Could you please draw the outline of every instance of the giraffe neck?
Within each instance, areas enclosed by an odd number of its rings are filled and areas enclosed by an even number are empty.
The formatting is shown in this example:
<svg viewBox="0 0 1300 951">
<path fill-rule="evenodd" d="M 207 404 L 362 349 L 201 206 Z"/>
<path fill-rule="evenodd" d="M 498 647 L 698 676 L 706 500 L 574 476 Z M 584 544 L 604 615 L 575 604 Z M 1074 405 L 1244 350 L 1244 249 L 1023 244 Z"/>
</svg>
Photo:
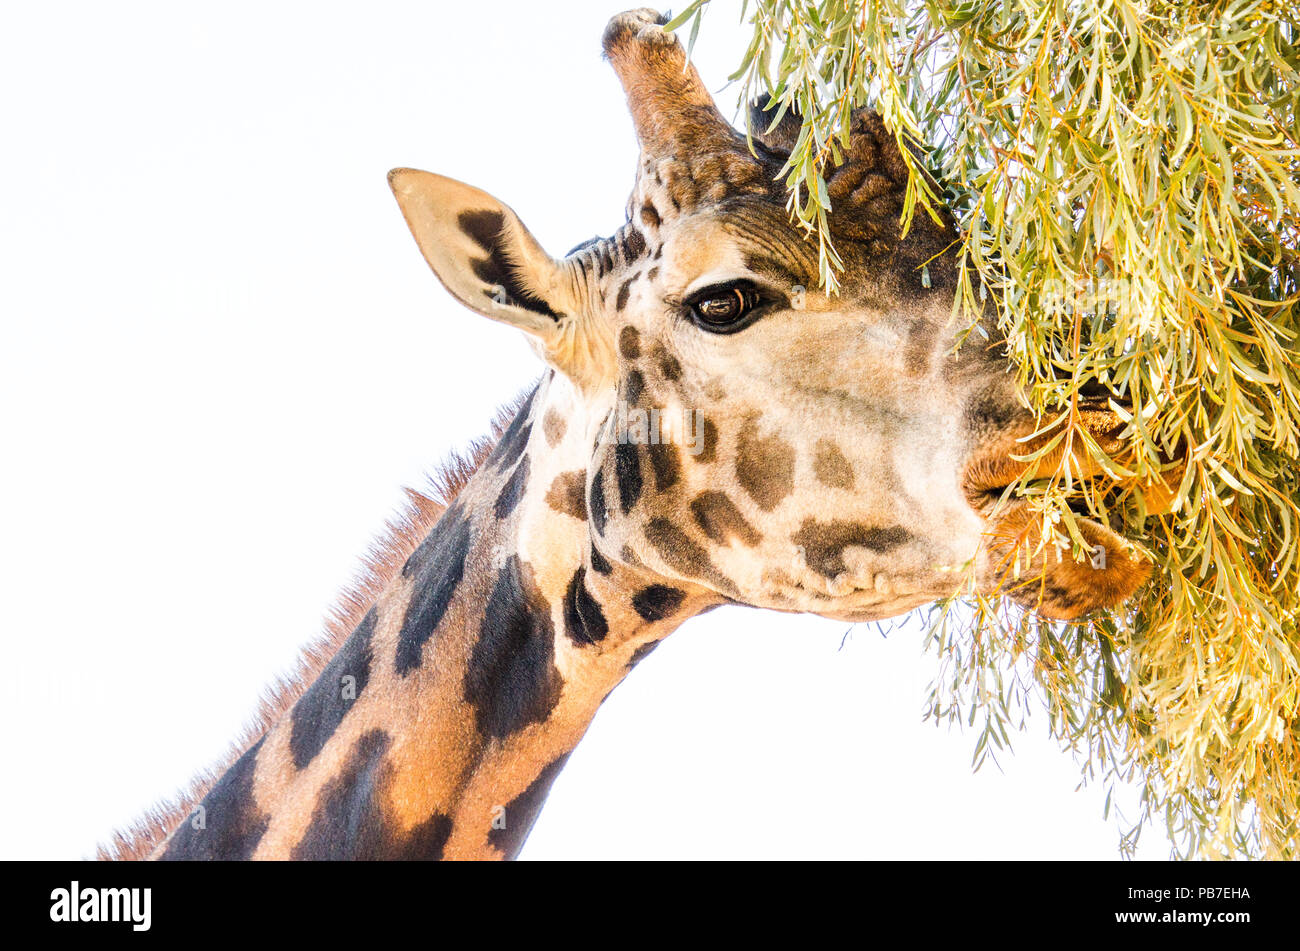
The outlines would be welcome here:
<svg viewBox="0 0 1300 951">
<path fill-rule="evenodd" d="M 641 656 L 682 621 L 717 602 L 711 596 L 658 583 L 636 568 L 608 561 L 591 547 L 586 504 L 587 463 L 598 425 L 564 378 L 551 375 L 533 392 L 495 448 L 297 704 L 221 776 L 197 808 L 154 853 L 163 858 L 427 859 L 512 857 L 518 852 L 556 776 L 607 696 Z"/>
</svg>

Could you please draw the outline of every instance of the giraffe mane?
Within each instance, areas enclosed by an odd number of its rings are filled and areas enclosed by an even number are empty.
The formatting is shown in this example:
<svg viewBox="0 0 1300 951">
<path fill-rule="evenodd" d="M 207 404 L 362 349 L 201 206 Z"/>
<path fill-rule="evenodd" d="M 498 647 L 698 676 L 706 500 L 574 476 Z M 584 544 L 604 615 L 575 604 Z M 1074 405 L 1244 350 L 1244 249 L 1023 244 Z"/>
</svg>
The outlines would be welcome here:
<svg viewBox="0 0 1300 951">
<path fill-rule="evenodd" d="M 378 597 L 489 455 L 536 385 L 532 385 L 496 411 L 487 435 L 472 440 L 463 451 L 452 450 L 428 477 L 423 491 L 405 487 L 406 503 L 386 522 L 384 530 L 372 542 L 352 583 L 342 591 L 326 614 L 322 632 L 301 650 L 297 663 L 288 674 L 278 675 L 263 691 L 256 710 L 221 760 L 197 774 L 176 797 L 161 800 L 124 828 L 113 831 L 108 841 L 97 846 L 97 860 L 145 860 L 198 804 L 227 769 L 285 715 L 320 674 Z"/>
</svg>

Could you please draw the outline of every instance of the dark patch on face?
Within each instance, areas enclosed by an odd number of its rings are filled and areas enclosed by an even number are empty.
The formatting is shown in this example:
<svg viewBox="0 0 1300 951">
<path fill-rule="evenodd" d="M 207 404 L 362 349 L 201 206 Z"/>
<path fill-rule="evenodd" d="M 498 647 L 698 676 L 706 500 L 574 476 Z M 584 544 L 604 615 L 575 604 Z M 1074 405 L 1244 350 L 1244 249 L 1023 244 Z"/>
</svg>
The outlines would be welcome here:
<svg viewBox="0 0 1300 951">
<path fill-rule="evenodd" d="M 760 437 L 753 419 L 742 425 L 737 447 L 736 476 L 741 485 L 763 511 L 771 511 L 793 491 L 795 450 L 778 435 Z"/>
<path fill-rule="evenodd" d="M 640 216 L 643 223 L 648 227 L 657 228 L 661 223 L 661 219 L 657 211 L 652 203 L 648 202 L 641 207 Z"/>
<path fill-rule="evenodd" d="M 627 304 L 630 294 L 630 287 L 636 277 L 632 277 L 623 281 L 620 286 L 617 293 L 615 306 L 617 311 L 622 311 Z"/>
<path fill-rule="evenodd" d="M 744 545 L 752 547 L 762 541 L 762 536 L 745 518 L 726 493 L 712 490 L 701 493 L 691 502 L 690 507 L 693 517 L 709 539 L 719 544 L 729 544 L 732 538 L 736 538 Z"/>
<path fill-rule="evenodd" d="M 685 592 L 677 588 L 659 584 L 654 584 L 642 589 L 634 595 L 632 602 L 634 609 L 641 618 L 649 622 L 657 622 L 669 617 L 679 609 L 685 597 Z"/>
<path fill-rule="evenodd" d="M 644 390 L 644 378 L 641 372 L 637 370 L 632 370 L 627 375 L 625 379 L 624 393 L 626 401 L 629 405 L 637 405 Z"/>
<path fill-rule="evenodd" d="M 629 443 L 618 443 L 614 449 L 615 472 L 621 510 L 625 513 L 629 513 L 639 499 L 643 486 L 640 468 L 640 454 L 636 445 Z"/>
<path fill-rule="evenodd" d="M 654 475 L 656 490 L 663 491 L 675 484 L 678 480 L 681 468 L 680 453 L 675 445 L 665 442 L 650 444 L 647 448 Z"/>
<path fill-rule="evenodd" d="M 501 234 L 505 218 L 501 212 L 488 210 L 475 210 L 460 213 L 457 220 L 460 228 L 487 253 L 487 258 L 471 258 L 469 263 L 477 277 L 489 286 L 483 296 L 494 301 L 497 287 L 503 288 L 511 303 L 523 308 L 543 314 L 557 321 L 563 316 L 552 309 L 546 301 L 527 289 L 510 266 L 510 258 Z"/>
<path fill-rule="evenodd" d="M 640 568 L 644 566 L 640 558 L 630 545 L 624 545 L 621 550 L 620 555 L 623 562 L 634 567 Z"/>
<path fill-rule="evenodd" d="M 655 518 L 645 527 L 645 536 L 667 565 L 686 577 L 704 580 L 725 593 L 734 594 L 736 590 L 734 583 L 718 571 L 709 558 L 707 552 L 681 529 L 665 518 Z"/>
<path fill-rule="evenodd" d="M 599 535 L 604 536 L 607 520 L 607 508 L 602 470 L 597 472 L 592 484 L 589 499 L 589 510 L 593 527 Z"/>
<path fill-rule="evenodd" d="M 509 516 L 516 508 L 525 491 L 530 470 L 530 462 L 529 455 L 525 454 L 503 487 L 500 494 L 495 502 L 494 511 L 497 519 L 503 519 Z"/>
<path fill-rule="evenodd" d="M 306 767 L 331 737 L 367 684 L 373 658 L 371 641 L 376 623 L 376 610 L 372 607 L 313 683 L 294 705 L 291 715 L 291 732 L 289 744 L 295 766 L 300 770 Z M 353 677 L 353 681 L 345 685 L 343 677 Z"/>
<path fill-rule="evenodd" d="M 204 828 L 195 828 L 197 810 L 187 815 L 174 832 L 161 858 L 167 860 L 247 860 L 251 857 L 270 823 L 270 816 L 258 808 L 253 796 L 253 783 L 257 756 L 264 740 L 258 739 L 221 777 L 201 801 Z"/>
<path fill-rule="evenodd" d="M 431 638 L 442 619 L 462 579 L 470 540 L 470 525 L 458 508 L 454 507 L 442 516 L 408 563 L 408 567 L 414 566 L 413 596 L 409 604 L 398 637 L 395 661 L 395 672 L 404 676 L 421 664 L 423 645 Z"/>
<path fill-rule="evenodd" d="M 659 270 L 657 266 L 650 268 L 647 276 L 649 281 L 654 281 L 657 277 Z"/>
<path fill-rule="evenodd" d="M 661 243 L 656 249 L 652 257 L 653 260 L 657 260 L 661 259 L 663 251 L 663 246 Z"/>
<path fill-rule="evenodd" d="M 554 447 L 561 441 L 567 429 L 567 424 L 565 420 L 554 407 L 547 409 L 543 419 L 543 429 L 548 445 Z"/>
<path fill-rule="evenodd" d="M 654 640 L 641 645 L 635 649 L 626 666 L 626 670 L 631 670 L 655 649 L 662 642 L 659 640 Z"/>
<path fill-rule="evenodd" d="M 680 362 L 673 356 L 660 344 L 655 344 L 654 358 L 660 371 L 665 378 L 674 382 L 680 378 L 682 370 Z"/>
<path fill-rule="evenodd" d="M 559 700 L 563 682 L 554 662 L 554 635 L 550 607 L 535 585 L 531 570 L 514 554 L 500 570 L 487 603 L 478 638 L 475 642 L 464 678 L 464 698 L 474 708 L 478 730 L 484 735 L 502 740 L 530 724 L 544 722 Z"/>
<path fill-rule="evenodd" d="M 608 632 L 608 625 L 601 607 L 588 590 L 585 583 L 586 567 L 579 567 L 572 577 L 565 594 L 563 606 L 563 612 L 566 634 L 577 645 L 588 645 L 596 643 L 604 639 Z"/>
<path fill-rule="evenodd" d="M 913 539 L 912 534 L 901 526 L 880 527 L 866 526 L 859 523 L 835 520 L 828 522 L 819 522 L 813 519 L 804 519 L 799 531 L 792 536 L 792 541 L 804 549 L 806 563 L 812 569 L 827 578 L 833 578 L 847 570 L 842 556 L 846 548 L 852 546 L 865 548 L 880 553 L 888 552 Z"/>
<path fill-rule="evenodd" d="M 625 326 L 620 333 L 619 344 L 620 353 L 628 360 L 634 360 L 640 358 L 640 335 L 636 328 L 631 326 Z"/>
<path fill-rule="evenodd" d="M 518 855 L 540 812 L 551 787 L 566 763 L 570 754 L 565 753 L 542 769 L 538 776 L 526 789 L 504 806 L 503 827 L 494 824 L 488 833 L 488 843 L 501 851 L 506 859 L 513 859 Z"/>
<path fill-rule="evenodd" d="M 290 854 L 296 860 L 435 860 L 440 858 L 453 824 L 448 816 L 436 813 L 409 831 L 402 830 L 386 813 L 386 791 L 393 778 L 393 767 L 385 760 L 393 740 L 383 729 L 373 729 L 360 736 L 347 756 L 343 769 L 322 787 L 308 828 Z"/>
<path fill-rule="evenodd" d="M 852 466 L 837 445 L 832 441 L 823 439 L 818 441 L 815 447 L 814 466 L 815 475 L 822 484 L 832 488 L 853 489 L 855 478 Z"/>
<path fill-rule="evenodd" d="M 646 243 L 643 235 L 634 227 L 630 227 L 624 240 L 625 247 L 627 252 L 629 264 L 642 256 L 646 250 Z"/>
<path fill-rule="evenodd" d="M 489 456 L 485 463 L 503 471 L 515 463 L 526 448 L 532 427 L 528 421 L 540 384 L 529 395 Z"/>
<path fill-rule="evenodd" d="M 612 565 L 596 547 L 592 545 L 590 551 L 590 563 L 593 570 L 603 575 L 608 575 L 612 570 Z"/>
<path fill-rule="evenodd" d="M 715 461 L 718 438 L 718 432 L 714 423 L 705 416 L 702 421 L 702 437 L 699 451 L 693 456 L 698 463 L 709 464 Z"/>
<path fill-rule="evenodd" d="M 546 501 L 552 509 L 580 520 L 585 520 L 587 516 L 586 505 L 586 474 L 582 469 L 559 474 L 552 483 L 546 495 Z"/>
</svg>

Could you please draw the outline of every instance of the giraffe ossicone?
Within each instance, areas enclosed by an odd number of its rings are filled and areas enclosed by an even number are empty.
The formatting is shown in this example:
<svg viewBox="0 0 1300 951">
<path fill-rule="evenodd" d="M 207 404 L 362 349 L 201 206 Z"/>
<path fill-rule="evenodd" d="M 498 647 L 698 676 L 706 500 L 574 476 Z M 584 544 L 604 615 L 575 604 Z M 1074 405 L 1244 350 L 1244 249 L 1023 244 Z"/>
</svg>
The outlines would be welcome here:
<svg viewBox="0 0 1300 951">
<path fill-rule="evenodd" d="M 229 766 L 200 781 L 187 799 L 109 846 L 107 855 L 170 858 L 471 858 L 515 855 L 553 782 L 606 696 L 660 639 L 701 611 L 732 602 L 856 621 L 883 620 L 953 593 L 962 584 L 1008 596 L 1049 617 L 1069 618 L 1128 599 L 1149 574 L 1145 561 L 1104 524 L 1081 522 L 1093 556 L 1080 561 L 1046 543 L 1028 503 L 998 496 L 1029 464 L 1015 461 L 1049 442 L 1018 397 L 991 318 L 980 343 L 953 349 L 959 329 L 950 318 L 958 270 L 955 221 L 918 215 L 905 236 L 898 226 L 908 172 L 895 140 L 873 111 L 855 112 L 845 162 L 828 175 L 831 229 L 844 264 L 838 297 L 818 290 L 816 251 L 787 217 L 781 169 L 798 129 L 797 117 L 758 118 L 754 146 L 723 117 L 659 13 L 639 9 L 613 18 L 603 36 L 604 51 L 626 92 L 641 152 L 626 222 L 613 234 L 552 258 L 507 205 L 477 188 L 427 172 L 398 168 L 389 181 L 420 252 L 446 289 L 466 307 L 526 332 L 548 369 L 490 443 L 462 461 L 441 505 L 418 494 L 327 643 L 312 655 L 300 682 L 275 696 Z M 1084 425 L 1103 446 L 1117 446 L 1121 420 L 1103 409 L 1084 408 Z"/>
</svg>

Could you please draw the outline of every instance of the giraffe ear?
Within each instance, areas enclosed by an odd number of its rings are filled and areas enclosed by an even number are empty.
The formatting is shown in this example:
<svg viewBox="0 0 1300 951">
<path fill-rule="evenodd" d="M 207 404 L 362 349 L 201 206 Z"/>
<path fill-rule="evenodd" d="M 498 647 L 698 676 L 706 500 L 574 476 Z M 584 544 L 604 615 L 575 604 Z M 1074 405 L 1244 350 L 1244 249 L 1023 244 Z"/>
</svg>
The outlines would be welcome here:
<svg viewBox="0 0 1300 951">
<path fill-rule="evenodd" d="M 568 320 L 569 303 L 559 263 L 549 256 L 510 208 L 483 191 L 455 180 L 427 172 L 404 168 L 391 170 L 388 179 L 401 210 L 423 256 L 448 291 L 462 303 L 487 317 L 510 324 L 538 337 L 549 351 L 564 335 L 563 328 Z"/>
<path fill-rule="evenodd" d="M 802 126 L 802 118 L 795 109 L 789 108 L 780 113 L 773 100 L 766 94 L 751 101 L 749 105 L 749 125 L 752 136 L 773 151 L 784 154 L 787 158 L 798 142 Z"/>
</svg>

